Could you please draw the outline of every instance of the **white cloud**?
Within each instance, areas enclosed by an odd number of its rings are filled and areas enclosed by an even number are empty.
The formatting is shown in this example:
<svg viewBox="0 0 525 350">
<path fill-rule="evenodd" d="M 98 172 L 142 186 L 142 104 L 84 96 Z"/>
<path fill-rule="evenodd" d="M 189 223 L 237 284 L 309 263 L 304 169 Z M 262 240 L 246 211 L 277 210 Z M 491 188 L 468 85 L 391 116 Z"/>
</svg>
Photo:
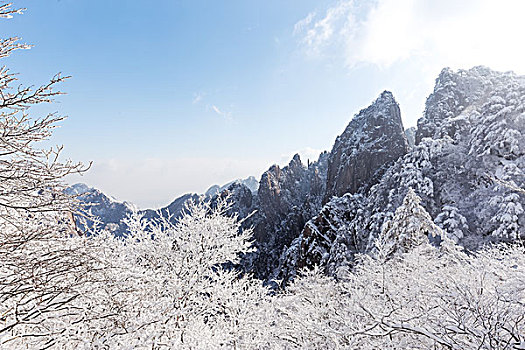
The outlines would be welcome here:
<svg viewBox="0 0 525 350">
<path fill-rule="evenodd" d="M 314 18 L 315 18 L 316 14 L 315 12 L 311 12 L 303 19 L 297 22 L 294 27 L 294 35 L 300 34 L 305 28 L 309 26 Z"/>
<path fill-rule="evenodd" d="M 222 115 L 224 114 L 217 106 L 213 105 L 212 108 L 217 114 Z"/>
<path fill-rule="evenodd" d="M 514 70 L 520 73 L 525 73 L 525 48 L 523 44 L 523 13 L 525 13 L 525 0 L 439 0 L 380 0 L 364 2 L 345 0 L 326 10 L 324 15 L 317 19 L 312 13 L 294 26 L 294 34 L 301 36 L 301 41 L 308 54 L 316 56 L 340 57 L 349 68 L 362 64 L 370 64 L 385 68 L 397 63 L 411 59 L 428 60 L 428 65 L 468 68 L 472 66 L 482 64 L 498 70 Z"/>
<path fill-rule="evenodd" d="M 232 115 L 231 111 L 226 111 L 220 108 L 216 105 L 212 105 L 206 104 L 205 107 L 208 112 L 211 108 L 211 110 L 218 115 L 227 120 L 231 120 L 232 119 Z M 201 103 L 206 95 L 206 93 L 202 92 L 198 92 L 193 94 L 192 104 L 196 105 Z"/>
</svg>

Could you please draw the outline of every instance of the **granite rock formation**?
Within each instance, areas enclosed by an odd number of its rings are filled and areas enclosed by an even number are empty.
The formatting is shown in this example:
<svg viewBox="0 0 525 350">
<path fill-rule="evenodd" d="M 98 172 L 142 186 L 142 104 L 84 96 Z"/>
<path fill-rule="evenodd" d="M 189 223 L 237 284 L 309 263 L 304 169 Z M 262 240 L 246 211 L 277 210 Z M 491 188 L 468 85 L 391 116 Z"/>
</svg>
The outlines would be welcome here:
<svg viewBox="0 0 525 350">
<path fill-rule="evenodd" d="M 379 172 L 408 152 L 408 143 L 404 131 L 399 106 L 391 92 L 384 91 L 373 104 L 359 112 L 351 121 L 345 130 L 336 140 L 328 160 L 327 182 L 326 186 L 325 203 L 333 196 L 339 197 L 346 193 L 355 193 L 361 190 L 365 191 L 381 174 Z"/>
</svg>

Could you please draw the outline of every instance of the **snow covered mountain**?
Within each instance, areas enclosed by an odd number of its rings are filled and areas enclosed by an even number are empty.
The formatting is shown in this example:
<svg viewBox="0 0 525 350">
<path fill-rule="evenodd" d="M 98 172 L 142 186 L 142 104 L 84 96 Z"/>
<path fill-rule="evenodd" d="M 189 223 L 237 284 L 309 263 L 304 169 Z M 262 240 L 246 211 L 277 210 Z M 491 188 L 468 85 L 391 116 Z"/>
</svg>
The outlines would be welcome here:
<svg viewBox="0 0 525 350">
<path fill-rule="evenodd" d="M 525 108 L 525 78 L 511 73 L 499 73 L 484 67 L 476 67 L 469 70 L 443 70 L 436 81 L 434 92 L 428 97 L 424 115 L 418 122 L 415 146 L 387 169 L 381 177 L 374 181 L 370 188 L 363 188 L 331 199 L 316 217 L 309 221 L 302 232 L 284 253 L 279 273 L 281 277 L 291 277 L 301 268 L 318 264 L 326 267 L 328 273 L 335 274 L 340 267 L 353 264 L 355 254 L 372 250 L 373 242 L 386 222 L 401 203 L 409 188 L 413 188 L 422 199 L 422 204 L 437 224 L 443 228 L 448 236 L 470 249 L 475 249 L 486 242 L 516 240 L 525 236 L 524 195 L 520 195 L 513 187 L 525 187 Z"/>
<path fill-rule="evenodd" d="M 127 228 L 123 220 L 129 215 L 136 211 L 141 214 L 146 218 L 150 219 L 158 217 L 159 213 L 166 216 L 171 215 L 175 219 L 181 216 L 184 207 L 184 203 L 189 199 L 197 200 L 200 196 L 196 194 L 186 194 L 177 198 L 167 206 L 156 210 L 149 209 L 139 210 L 134 204 L 124 201 L 119 201 L 97 189 L 86 185 L 82 183 L 77 183 L 67 188 L 66 191 L 69 195 L 75 196 L 81 203 L 85 211 L 90 213 L 101 223 L 103 228 L 108 230 L 119 237 L 124 234 Z M 92 225 L 93 221 L 88 221 L 88 225 Z M 79 227 L 83 230 L 87 229 L 84 227 Z"/>
<path fill-rule="evenodd" d="M 124 232 L 126 228 L 122 222 L 124 218 L 135 210 L 135 206 L 128 202 L 121 202 L 105 194 L 99 190 L 88 186 L 82 183 L 77 183 L 67 188 L 66 193 L 76 197 L 83 205 L 84 209 L 100 220 L 103 228 L 108 230 L 116 235 L 120 235 Z M 85 231 L 86 227 L 79 227 Z M 93 224 L 89 220 L 88 225 Z"/>
<path fill-rule="evenodd" d="M 328 167 L 325 203 L 333 196 L 340 196 L 348 192 L 354 193 L 373 182 L 374 177 L 379 177 L 381 169 L 385 170 L 385 166 L 389 164 L 408 152 L 408 143 L 404 131 L 399 107 L 391 92 L 384 91 L 372 105 L 358 113 L 351 121 L 345 130 L 336 140 L 328 160 Z"/>
<path fill-rule="evenodd" d="M 201 196 L 194 193 L 188 193 L 174 199 L 169 205 L 156 210 L 150 209 L 140 210 L 132 203 L 125 201 L 119 201 L 97 189 L 82 183 L 78 183 L 71 186 L 66 189 L 67 193 L 78 198 L 83 205 L 84 209 L 89 212 L 99 220 L 103 227 L 118 236 L 123 235 L 128 227 L 121 221 L 134 211 L 137 211 L 148 219 L 157 218 L 159 215 L 170 216 L 175 220 L 182 214 L 185 204 L 188 200 L 198 200 Z M 221 186 L 216 185 L 209 188 L 204 195 L 204 198 L 210 199 L 235 184 L 241 184 L 246 187 L 252 192 L 256 192 L 258 187 L 258 183 L 254 176 L 249 176 L 248 178 L 235 180 Z"/>
<path fill-rule="evenodd" d="M 433 93 L 428 97 L 424 114 L 417 127 L 404 130 L 399 107 L 392 93 L 385 91 L 368 107 L 360 111 L 336 140 L 331 151 L 322 153 L 316 162 L 304 165 L 297 154 L 283 169 L 274 164 L 262 176 L 258 183 L 253 177 L 209 188 L 205 196 L 212 201 L 221 196 L 229 195 L 233 203 L 231 210 L 245 219 L 243 227 L 253 227 L 257 252 L 245 258 L 244 267 L 260 278 L 292 278 L 301 268 L 322 265 L 328 274 L 336 274 L 338 269 L 353 265 L 356 254 L 372 250 L 374 240 L 399 206 L 410 188 L 422 199 L 421 204 L 447 235 L 469 249 L 475 249 L 486 242 L 514 240 L 525 237 L 525 196 L 516 191 L 516 187 L 525 187 L 525 86 L 525 77 L 493 71 L 484 67 L 475 67 L 469 70 L 443 70 L 437 79 Z M 100 208 L 92 210 L 107 225 L 120 225 L 114 232 L 119 235 L 124 228 L 119 222 L 132 208 L 127 202 L 115 202 L 97 190 L 76 185 L 70 190 L 82 193 L 81 200 L 97 202 Z M 160 212 L 178 215 L 187 199 L 198 197 L 194 193 L 179 198 Z M 145 216 L 151 218 L 159 214 L 145 210 Z"/>
<path fill-rule="evenodd" d="M 240 184 L 244 185 L 253 193 L 257 193 L 259 186 L 259 182 L 254 176 L 250 176 L 244 179 L 239 179 L 229 182 L 223 186 L 215 185 L 211 186 L 205 193 L 205 196 L 212 197 L 219 194 L 230 187 L 231 185 L 236 184 Z"/>
<path fill-rule="evenodd" d="M 284 248 L 290 245 L 295 237 L 299 235 L 306 222 L 321 209 L 323 196 L 325 192 L 328 157 L 328 153 L 324 152 L 320 155 L 318 160 L 307 165 L 303 164 L 297 153 L 286 167 L 281 168 L 277 165 L 273 165 L 262 175 L 257 193 L 253 199 L 251 208 L 242 208 L 242 212 L 256 212 L 244 223 L 245 227 L 254 227 L 255 241 L 257 252 L 249 258 L 247 268 L 255 273 L 259 278 L 266 278 L 271 275 L 274 269 L 278 267 L 279 258 Z"/>
</svg>

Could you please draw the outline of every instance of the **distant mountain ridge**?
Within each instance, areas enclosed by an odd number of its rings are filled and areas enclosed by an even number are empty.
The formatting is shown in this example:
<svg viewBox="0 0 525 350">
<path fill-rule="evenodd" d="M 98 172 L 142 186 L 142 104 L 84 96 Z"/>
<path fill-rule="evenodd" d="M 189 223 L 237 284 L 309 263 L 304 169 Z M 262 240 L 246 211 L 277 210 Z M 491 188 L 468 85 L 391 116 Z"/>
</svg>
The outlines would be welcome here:
<svg viewBox="0 0 525 350">
<path fill-rule="evenodd" d="M 471 250 L 487 242 L 512 241 L 525 238 L 525 196 L 514 191 L 512 187 L 525 187 L 525 78 L 512 73 L 495 72 L 485 67 L 475 67 L 468 70 L 443 70 L 437 78 L 434 90 L 427 100 L 423 117 L 419 119 L 417 128 L 404 129 L 399 106 L 391 92 L 385 91 L 372 104 L 355 115 L 341 135 L 337 138 L 331 151 L 322 153 L 317 161 L 304 166 L 298 154 L 283 168 L 273 164 L 257 182 L 254 177 L 220 186 L 211 186 L 205 194 L 209 201 L 228 194 L 232 202 L 231 211 L 246 219 L 243 227 L 253 227 L 257 252 L 244 258 L 243 267 L 263 279 L 291 279 L 302 268 L 321 265 L 328 274 L 336 274 L 339 269 L 353 266 L 355 254 L 370 252 L 376 237 L 401 203 L 409 188 L 414 189 L 434 221 L 454 240 Z M 93 189 L 85 198 L 103 203 L 103 221 L 112 224 L 130 207 L 126 202 L 112 202 Z M 185 201 L 198 195 L 188 195 L 174 201 L 170 212 L 179 214 Z M 146 211 L 147 218 L 158 215 Z"/>
<path fill-rule="evenodd" d="M 201 196 L 210 199 L 222 192 L 234 184 L 241 184 L 249 188 L 251 192 L 256 192 L 258 188 L 258 182 L 253 175 L 243 179 L 238 179 L 231 181 L 223 186 L 215 185 L 211 187 L 202 195 L 194 193 L 188 193 L 174 199 L 171 203 L 164 207 L 157 209 L 139 209 L 133 203 L 126 201 L 120 201 L 110 196 L 95 188 L 89 186 L 83 183 L 77 183 L 68 187 L 66 191 L 69 195 L 76 196 L 83 205 L 84 209 L 99 219 L 104 228 L 119 236 L 125 233 L 127 227 L 121 221 L 135 211 L 149 219 L 158 217 L 159 213 L 166 216 L 172 216 L 175 220 L 183 213 L 185 203 L 189 200 L 198 200 Z"/>
<path fill-rule="evenodd" d="M 204 196 L 212 197 L 219 194 L 230 187 L 231 185 L 236 184 L 240 184 L 244 185 L 253 193 L 257 193 L 259 186 L 259 182 L 254 176 L 250 176 L 244 179 L 238 179 L 231 181 L 226 184 L 222 186 L 216 185 L 211 186 L 205 193 Z"/>
</svg>

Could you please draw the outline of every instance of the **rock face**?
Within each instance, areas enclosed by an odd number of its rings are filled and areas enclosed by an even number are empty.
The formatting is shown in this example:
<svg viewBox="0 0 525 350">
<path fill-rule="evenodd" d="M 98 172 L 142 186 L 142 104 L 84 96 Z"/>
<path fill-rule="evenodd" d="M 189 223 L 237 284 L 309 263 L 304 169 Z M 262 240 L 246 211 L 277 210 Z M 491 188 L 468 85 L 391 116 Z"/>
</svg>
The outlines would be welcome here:
<svg viewBox="0 0 525 350">
<path fill-rule="evenodd" d="M 348 237 L 355 236 L 358 232 L 349 227 L 335 229 L 334 222 L 339 223 L 341 218 L 347 218 L 359 215 L 362 198 L 358 193 L 366 193 L 370 187 L 377 183 L 390 165 L 408 152 L 409 148 L 401 118 L 399 107 L 391 92 L 385 91 L 367 108 L 360 111 L 351 121 L 343 133 L 336 140 L 328 159 L 327 177 L 324 198 L 326 204 L 318 214 L 306 223 L 301 233 L 293 242 L 291 247 L 282 255 L 280 269 L 277 273 L 280 277 L 287 278 L 294 275 L 296 270 L 308 266 L 326 264 L 329 257 L 332 244 L 344 230 Z M 346 247 L 352 242 L 338 242 L 346 246 L 339 248 L 345 251 L 348 260 L 358 249 L 357 240 L 353 239 L 352 248 Z"/>
<path fill-rule="evenodd" d="M 257 197 L 248 186 L 241 182 L 233 181 L 228 187 L 224 189 L 217 195 L 211 198 L 212 204 L 213 206 L 218 199 L 218 198 L 227 199 L 231 205 L 228 211 L 228 215 L 236 215 L 240 218 L 245 220 L 243 227 L 245 228 L 249 228 L 253 227 L 253 221 L 251 217 L 257 209 L 256 201 Z"/>
<path fill-rule="evenodd" d="M 385 91 L 379 97 L 371 106 L 362 110 L 354 117 L 345 130 L 336 140 L 328 160 L 328 166 L 326 190 L 324 201 L 326 202 L 333 196 L 339 197 L 346 193 L 354 193 L 369 188 L 373 179 L 380 176 L 379 171 L 384 170 L 386 165 L 391 164 L 408 151 L 408 143 L 404 131 L 399 107 L 391 92 Z"/>
<path fill-rule="evenodd" d="M 106 229 L 118 236 L 120 236 L 125 232 L 126 226 L 120 221 L 134 210 L 134 206 L 128 202 L 120 202 L 106 195 L 101 191 L 81 183 L 73 185 L 66 189 L 66 193 L 73 196 L 76 196 L 84 206 L 84 209 L 99 219 L 102 224 L 102 228 Z M 94 223 L 88 220 L 88 225 L 92 225 Z M 86 230 L 85 226 L 79 229 Z"/>
<path fill-rule="evenodd" d="M 212 197 L 219 194 L 230 187 L 233 184 L 241 184 L 246 186 L 251 192 L 256 193 L 259 186 L 259 182 L 254 176 L 250 176 L 244 179 L 238 179 L 230 182 L 222 186 L 216 185 L 211 186 L 204 194 L 207 197 Z"/>
<path fill-rule="evenodd" d="M 167 206 L 157 210 L 148 209 L 138 211 L 143 214 L 145 218 L 150 219 L 154 219 L 159 217 L 159 214 L 167 217 L 171 216 L 173 220 L 180 218 L 184 211 L 186 202 L 190 200 L 197 201 L 199 200 L 200 196 L 194 193 L 188 193 L 190 194 L 185 194 L 175 199 Z"/>
<path fill-rule="evenodd" d="M 336 139 L 332 152 L 322 154 L 319 161 L 305 168 L 297 154 L 285 169 L 274 166 L 262 176 L 258 193 L 260 215 L 256 227 L 256 240 L 259 245 L 259 256 L 256 269 L 263 278 L 283 276 L 282 271 L 291 265 L 286 259 L 294 259 L 293 269 L 309 266 L 323 262 L 324 250 L 317 249 L 319 242 L 325 241 L 328 245 L 335 236 L 330 232 L 331 224 L 325 217 L 335 216 L 331 209 L 322 208 L 323 201 L 358 192 L 364 192 L 378 181 L 389 165 L 408 152 L 408 146 L 400 114 L 399 106 L 390 92 L 384 91 L 373 104 L 356 115 L 342 134 Z M 337 210 L 339 214 L 349 216 L 343 210 Z"/>
<path fill-rule="evenodd" d="M 261 279 L 267 279 L 272 276 L 274 270 L 278 267 L 280 255 L 300 233 L 306 222 L 318 212 L 322 206 L 321 202 L 325 191 L 326 171 L 328 156 L 328 152 L 323 152 L 317 161 L 304 166 L 299 155 L 295 155 L 288 165 L 282 168 L 277 165 L 271 166 L 261 177 L 257 193 L 253 193 L 248 186 L 240 182 L 234 182 L 211 200 L 216 201 L 218 196 L 228 197 L 231 202 L 230 214 L 237 214 L 243 221 L 243 228 L 253 228 L 256 252 L 245 256 L 242 264 L 244 269 L 253 273 Z"/>
<path fill-rule="evenodd" d="M 252 269 L 256 275 L 262 278 L 268 278 L 278 265 L 279 257 L 284 248 L 289 246 L 294 238 L 299 234 L 307 221 L 320 209 L 326 176 L 327 152 L 321 154 L 318 161 L 305 166 L 301 161 L 299 155 L 295 155 L 288 165 L 282 169 L 278 166 L 274 165 L 262 175 L 256 199 L 256 207 L 257 211 L 250 223 L 254 226 L 257 252 L 252 259 L 253 263 Z"/>
<path fill-rule="evenodd" d="M 487 96 L 495 88 L 494 83 L 504 77 L 501 73 L 493 71 L 485 67 L 480 66 L 467 70 L 461 70 L 455 72 L 448 68 L 443 69 L 436 80 L 434 91 L 427 99 L 424 116 L 418 120 L 416 135 L 416 144 L 419 144 L 423 138 L 427 137 L 436 139 L 444 137 L 446 135 L 453 138 L 464 120 L 458 117 L 469 113 L 469 109 L 474 110 L 481 107 Z"/>
</svg>

